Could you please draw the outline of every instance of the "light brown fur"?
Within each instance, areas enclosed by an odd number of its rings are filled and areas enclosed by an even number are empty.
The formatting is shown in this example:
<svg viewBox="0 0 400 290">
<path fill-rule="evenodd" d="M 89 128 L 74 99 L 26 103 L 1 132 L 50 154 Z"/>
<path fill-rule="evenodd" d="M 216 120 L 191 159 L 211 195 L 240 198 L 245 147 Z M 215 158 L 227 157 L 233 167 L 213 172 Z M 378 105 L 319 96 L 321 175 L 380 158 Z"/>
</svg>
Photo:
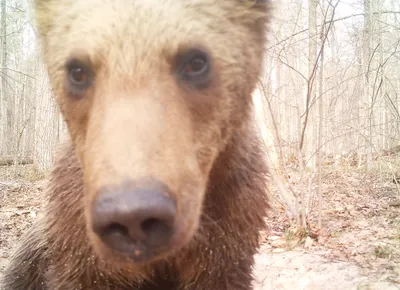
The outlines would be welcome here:
<svg viewBox="0 0 400 290">
<path fill-rule="evenodd" d="M 5 289 L 141 289 L 241 290 L 250 289 L 253 257 L 258 245 L 258 233 L 263 227 L 267 201 L 265 189 L 267 170 L 264 163 L 261 144 L 252 118 L 251 95 L 261 71 L 264 37 L 264 27 L 268 17 L 267 1 L 231 0 L 158 1 L 54 0 L 37 0 L 37 22 L 43 45 L 45 59 L 56 98 L 68 125 L 71 139 L 61 151 L 55 165 L 48 190 L 48 203 L 44 217 L 34 225 L 13 258 L 3 281 Z M 178 228 L 170 250 L 145 264 L 135 264 L 106 247 L 87 225 L 91 223 L 90 210 L 101 188 L 108 186 L 117 186 L 126 179 L 137 180 L 151 176 L 163 181 L 170 189 L 178 209 Z M 199 90 L 189 88 L 176 79 L 173 68 L 176 55 L 190 47 L 202 47 L 212 55 L 212 82 L 207 88 Z M 96 73 L 95 83 L 79 98 L 71 97 L 65 82 L 65 62 L 72 57 L 83 59 L 88 62 Z M 17 265 L 25 260 L 23 268 Z"/>
</svg>

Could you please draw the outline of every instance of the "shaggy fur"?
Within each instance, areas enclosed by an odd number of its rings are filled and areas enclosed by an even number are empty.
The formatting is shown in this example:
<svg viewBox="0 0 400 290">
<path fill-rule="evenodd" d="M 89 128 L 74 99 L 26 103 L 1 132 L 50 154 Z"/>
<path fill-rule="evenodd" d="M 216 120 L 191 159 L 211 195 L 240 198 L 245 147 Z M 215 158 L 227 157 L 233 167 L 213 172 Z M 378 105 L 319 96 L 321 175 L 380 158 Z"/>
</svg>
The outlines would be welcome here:
<svg viewBox="0 0 400 290">
<path fill-rule="evenodd" d="M 66 120 L 71 138 L 59 152 L 47 190 L 47 203 L 44 213 L 24 236 L 5 273 L 2 286 L 6 289 L 57 289 L 212 290 L 251 290 L 253 257 L 259 244 L 259 231 L 265 226 L 264 219 L 268 206 L 266 190 L 267 169 L 264 162 L 263 147 L 254 124 L 251 95 L 260 74 L 264 44 L 264 29 L 268 19 L 268 1 L 238 0 L 185 0 L 147 1 L 97 0 L 36 0 L 38 30 L 42 40 L 50 78 L 59 105 Z M 107 249 L 88 226 L 91 220 L 90 209 L 100 187 L 121 182 L 127 176 L 133 179 L 144 175 L 158 177 L 172 189 L 171 194 L 178 204 L 180 221 L 177 241 L 168 252 L 143 264 L 136 264 Z M 213 58 L 212 82 L 207 88 L 199 90 L 187 87 L 176 80 L 171 70 L 174 59 L 191 47 L 205 48 Z M 65 64 L 71 57 L 85 59 L 96 72 L 96 83 L 77 99 L 65 82 Z"/>
</svg>

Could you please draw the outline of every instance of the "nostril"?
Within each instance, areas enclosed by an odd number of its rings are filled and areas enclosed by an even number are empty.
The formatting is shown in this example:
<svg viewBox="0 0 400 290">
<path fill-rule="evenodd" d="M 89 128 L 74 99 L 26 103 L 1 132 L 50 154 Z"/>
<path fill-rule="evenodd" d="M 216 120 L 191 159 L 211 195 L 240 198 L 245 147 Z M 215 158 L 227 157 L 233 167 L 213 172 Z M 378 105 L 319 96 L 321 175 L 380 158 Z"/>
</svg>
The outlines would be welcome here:
<svg viewBox="0 0 400 290">
<path fill-rule="evenodd" d="M 156 239 L 156 237 L 162 238 L 163 237 L 167 237 L 170 232 L 171 234 L 171 230 L 172 226 L 166 221 L 154 218 L 150 218 L 140 223 L 140 227 L 143 232 L 148 238 L 149 239 Z"/>
<path fill-rule="evenodd" d="M 141 224 L 141 230 L 146 233 L 151 232 L 157 229 L 157 227 L 159 227 L 162 222 L 154 218 L 150 218 L 146 220 L 144 220 Z"/>
<path fill-rule="evenodd" d="M 129 237 L 129 232 L 128 228 L 124 226 L 117 223 L 112 223 L 104 229 L 101 234 L 102 236 L 115 235 L 120 235 L 125 237 Z"/>
<path fill-rule="evenodd" d="M 99 225 L 93 228 L 97 234 L 103 241 L 107 245 L 115 250 L 125 253 L 131 253 L 137 246 L 130 235 L 130 231 L 128 227 L 114 222 L 108 225 L 104 226 Z"/>
<path fill-rule="evenodd" d="M 146 243 L 151 247 L 158 247 L 166 243 L 169 239 L 172 234 L 172 225 L 170 225 L 168 220 L 164 220 L 155 218 L 149 218 L 141 222 L 140 227 L 141 231 L 145 234 L 146 238 Z"/>
</svg>

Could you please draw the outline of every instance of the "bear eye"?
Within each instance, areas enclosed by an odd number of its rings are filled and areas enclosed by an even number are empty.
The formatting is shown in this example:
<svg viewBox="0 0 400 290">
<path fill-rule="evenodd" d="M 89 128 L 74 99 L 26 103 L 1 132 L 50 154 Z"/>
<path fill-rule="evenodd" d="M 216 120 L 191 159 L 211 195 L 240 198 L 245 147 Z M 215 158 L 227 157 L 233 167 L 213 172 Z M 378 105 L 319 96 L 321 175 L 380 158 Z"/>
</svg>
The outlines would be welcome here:
<svg viewBox="0 0 400 290">
<path fill-rule="evenodd" d="M 69 74 L 70 79 L 71 83 L 77 86 L 82 86 L 86 84 L 87 84 L 88 78 L 88 76 L 84 69 L 81 67 L 74 67 L 70 69 Z"/>
<path fill-rule="evenodd" d="M 207 53 L 197 49 L 193 49 L 178 57 L 178 68 L 180 77 L 185 81 L 189 83 L 197 88 L 203 88 L 208 86 L 210 82 L 211 78 L 211 71 L 210 58 Z"/>
<path fill-rule="evenodd" d="M 205 55 L 198 54 L 200 55 L 194 55 L 185 66 L 184 69 L 184 73 L 189 76 L 194 77 L 197 75 L 202 75 L 207 70 L 208 66 L 207 59 L 203 56 Z"/>
<path fill-rule="evenodd" d="M 91 86 L 93 79 L 93 74 L 89 66 L 84 63 L 74 59 L 68 62 L 66 66 L 67 74 L 67 79 L 68 89 L 72 95 L 77 96 L 81 95 L 86 92 L 87 89 Z"/>
</svg>

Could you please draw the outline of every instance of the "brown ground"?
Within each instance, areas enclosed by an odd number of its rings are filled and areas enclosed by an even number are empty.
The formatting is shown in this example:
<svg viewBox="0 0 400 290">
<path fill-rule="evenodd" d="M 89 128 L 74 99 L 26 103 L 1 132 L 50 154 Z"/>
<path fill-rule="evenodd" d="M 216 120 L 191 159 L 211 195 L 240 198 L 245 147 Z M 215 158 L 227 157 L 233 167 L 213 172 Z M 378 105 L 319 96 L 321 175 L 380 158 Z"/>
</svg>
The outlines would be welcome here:
<svg viewBox="0 0 400 290">
<path fill-rule="evenodd" d="M 356 173 L 349 174 L 329 174 L 324 178 L 323 191 L 323 231 L 312 230 L 308 232 L 297 231 L 295 227 L 289 224 L 278 202 L 274 200 L 274 209 L 268 220 L 268 233 L 256 259 L 255 275 L 256 279 L 254 290 L 317 289 L 373 289 L 377 290 L 400 289 L 400 191 L 390 178 L 377 178 L 371 175 Z M 10 167 L 0 167 L 0 240 L 0 276 L 12 249 L 16 244 L 20 235 L 29 227 L 40 212 L 45 181 L 29 181 L 25 178 L 9 178 Z M 316 228 L 315 209 L 308 222 L 311 229 Z M 24 172 L 30 172 L 24 167 Z"/>
</svg>

